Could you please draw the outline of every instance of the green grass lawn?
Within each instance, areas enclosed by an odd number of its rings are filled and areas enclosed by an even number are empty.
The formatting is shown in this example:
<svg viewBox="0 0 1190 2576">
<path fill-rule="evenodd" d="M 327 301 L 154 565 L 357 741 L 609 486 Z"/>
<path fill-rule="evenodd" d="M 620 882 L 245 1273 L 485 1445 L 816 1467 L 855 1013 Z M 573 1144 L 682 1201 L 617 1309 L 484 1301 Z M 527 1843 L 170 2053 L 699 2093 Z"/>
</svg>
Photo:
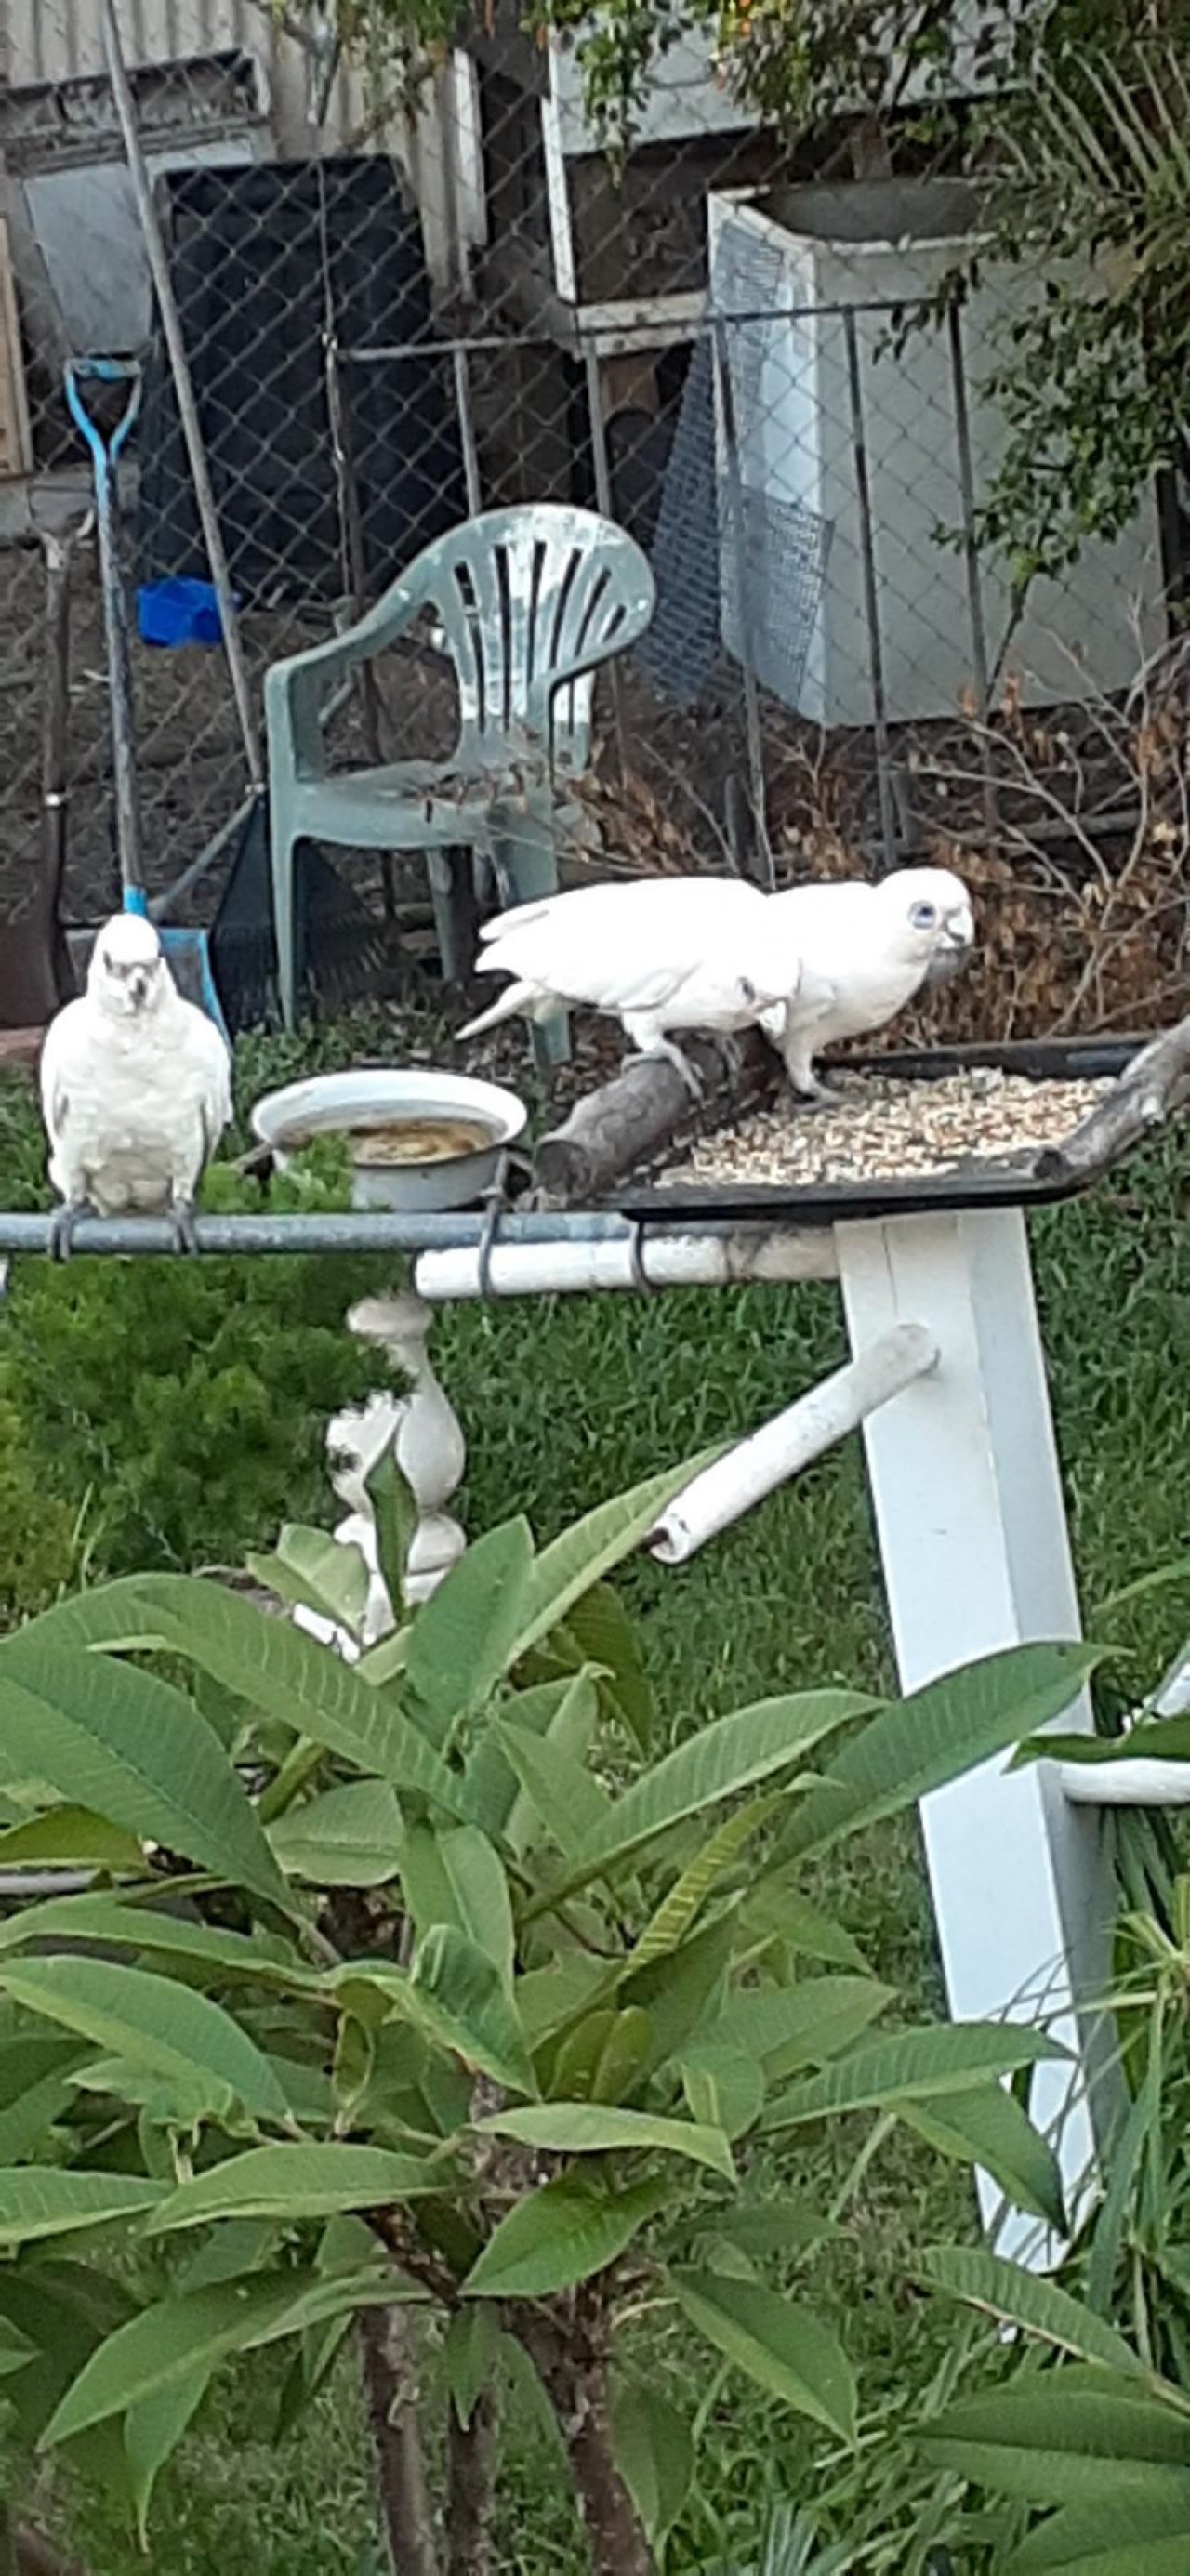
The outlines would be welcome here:
<svg viewBox="0 0 1190 2576">
<path fill-rule="evenodd" d="M 711 1441 L 747 1431 L 844 1356 L 838 1301 L 829 1287 L 462 1308 L 440 1320 L 433 1351 L 468 1433 L 469 1468 L 460 1508 L 473 1534 L 521 1508 L 544 1538 L 597 1500 Z M 1190 1522 L 1190 1236 L 1186 1224 L 1190 1148 L 1168 1140 L 1092 1200 L 1038 1218 L 1033 1243 L 1086 1623 L 1097 1634 L 1097 1606 L 1122 1583 L 1186 1552 Z M 653 1673 L 675 1730 L 767 1692 L 836 1680 L 871 1686 L 892 1679 L 858 1442 L 853 1440 L 682 1572 L 636 1565 L 623 1584 L 643 1622 Z M 372 2576 L 378 2565 L 369 2508 L 367 2466 L 349 2367 L 297 2439 L 275 2455 L 266 2436 L 276 2381 L 258 2368 L 226 2383 L 221 2399 L 162 2484 L 151 2559 L 158 2576 Z M 847 2244 L 822 2260 L 816 2299 L 834 2305 L 860 2367 L 866 2407 L 908 2411 L 945 2333 L 905 2292 L 910 2245 L 969 2224 L 963 2178 L 895 2145 L 865 2179 Z M 916 1834 L 888 1828 L 820 1870 L 812 1893 L 836 1909 L 880 1972 L 918 2009 L 940 2000 Z M 805 2435 L 738 2381 L 720 2392 L 708 2499 L 673 2555 L 674 2568 L 694 2566 L 738 2520 L 741 2539 L 767 2493 L 805 2490 Z M 556 2456 L 529 2414 L 518 2418 L 502 2492 L 501 2571 L 576 2576 L 583 2565 Z M 1190 1590 L 1153 1592 L 1104 1622 L 1129 1687 L 1152 1683 L 1190 1625 Z M 79 2503 L 70 2530 L 98 2576 L 129 2576 L 144 2563 L 93 2502 Z M 691 2407 L 707 2392 L 685 2383 L 662 2330 L 650 2353 Z M 847 2142 L 813 2164 L 819 2186 Z M 23 1117 L 20 1173 L 29 1174 Z"/>
</svg>

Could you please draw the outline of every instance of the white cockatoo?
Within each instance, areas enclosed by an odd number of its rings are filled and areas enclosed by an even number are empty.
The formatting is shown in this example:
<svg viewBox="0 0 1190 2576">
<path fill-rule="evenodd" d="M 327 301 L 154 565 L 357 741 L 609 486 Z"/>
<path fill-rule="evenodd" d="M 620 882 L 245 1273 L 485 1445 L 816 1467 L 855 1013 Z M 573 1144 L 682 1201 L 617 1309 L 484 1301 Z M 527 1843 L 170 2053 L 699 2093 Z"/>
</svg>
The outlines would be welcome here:
<svg viewBox="0 0 1190 2576">
<path fill-rule="evenodd" d="M 956 972 L 969 955 L 976 936 L 971 896 L 959 877 L 947 869 L 907 866 L 874 883 L 857 880 L 800 885 L 770 899 L 774 914 L 790 924 L 802 966 L 797 991 L 762 1016 L 761 1025 L 782 1054 L 793 1089 L 806 1100 L 831 1098 L 813 1071 L 814 1058 L 830 1044 L 884 1027 L 926 984 Z"/>
<path fill-rule="evenodd" d="M 53 1248 L 58 1258 L 68 1257 L 74 1220 L 85 1211 L 105 1216 L 169 1213 L 180 1249 L 194 1249 L 193 1211 L 201 1175 L 232 1115 L 231 1066 L 227 1044 L 212 1020 L 178 994 L 152 923 L 138 914 L 121 912 L 105 923 L 94 944 L 85 993 L 58 1012 L 47 1032 L 39 1065 L 42 1112 L 50 1145 L 49 1180 L 64 1203 L 54 1217 Z"/>
<path fill-rule="evenodd" d="M 698 1079 L 669 1032 L 700 1029 L 731 1034 L 759 1021 L 766 1010 L 796 992 L 800 971 L 792 918 L 778 919 L 771 897 L 740 879 L 694 876 L 628 880 L 581 888 L 522 905 L 484 924 L 477 973 L 507 973 L 514 981 L 493 1006 L 466 1025 L 460 1036 L 474 1037 L 517 1015 L 540 1022 L 570 1005 L 618 1017 L 631 1048 L 643 1055 L 669 1058 L 696 1092 Z"/>
</svg>

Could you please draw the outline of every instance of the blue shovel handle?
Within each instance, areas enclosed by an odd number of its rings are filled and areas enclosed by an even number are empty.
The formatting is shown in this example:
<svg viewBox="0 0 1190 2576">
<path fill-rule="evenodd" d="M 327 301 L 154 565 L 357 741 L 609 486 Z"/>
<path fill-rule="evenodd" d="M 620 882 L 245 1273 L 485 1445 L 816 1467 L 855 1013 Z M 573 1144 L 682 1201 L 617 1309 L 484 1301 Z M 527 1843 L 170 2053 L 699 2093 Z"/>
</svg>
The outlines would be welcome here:
<svg viewBox="0 0 1190 2576">
<path fill-rule="evenodd" d="M 142 371 L 137 361 L 106 358 L 87 358 L 69 361 L 65 370 L 65 395 L 70 414 L 89 448 L 98 472 L 115 464 L 130 435 L 140 410 L 143 390 Z M 81 389 L 87 383 L 107 385 L 124 384 L 128 389 L 128 401 L 117 426 L 106 438 L 88 409 Z"/>
</svg>

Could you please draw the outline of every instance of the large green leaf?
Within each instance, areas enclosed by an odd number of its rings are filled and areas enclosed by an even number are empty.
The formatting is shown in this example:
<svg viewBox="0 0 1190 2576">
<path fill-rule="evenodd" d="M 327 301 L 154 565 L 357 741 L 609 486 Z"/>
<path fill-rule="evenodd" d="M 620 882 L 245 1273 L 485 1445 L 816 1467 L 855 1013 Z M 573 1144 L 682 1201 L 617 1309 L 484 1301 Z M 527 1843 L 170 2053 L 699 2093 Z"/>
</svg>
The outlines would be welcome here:
<svg viewBox="0 0 1190 2576">
<path fill-rule="evenodd" d="M 469 2297 L 541 2298 L 572 2287 L 603 2270 L 622 2254 L 642 2225 L 662 2207 L 668 2195 L 667 2185 L 651 2179 L 610 2198 L 598 2195 L 575 2176 L 564 2176 L 542 2185 L 507 2213 L 468 2276 L 464 2290 Z"/>
<path fill-rule="evenodd" d="M 490 1725 L 482 1728 L 468 1758 L 465 1773 L 465 1794 L 470 1817 L 489 1835 L 503 1840 L 517 1856 L 526 1848 L 525 1827 L 533 1821 L 523 1801 L 519 1828 L 513 1817 L 520 1798 L 516 1778 Z M 502 1713 L 536 1735 L 544 1734 L 575 1692 L 590 1709 L 590 1722 L 582 1749 L 592 1733 L 597 1712 L 597 1692 L 586 1673 L 564 1676 L 508 1696 L 501 1703 Z"/>
<path fill-rule="evenodd" d="M 678 1948 L 722 1876 L 738 1859 L 755 1833 L 768 1821 L 781 1802 L 779 1792 L 753 1798 L 707 1838 L 670 1888 L 634 1947 L 634 1961 L 642 1967 Z"/>
<path fill-rule="evenodd" d="M 1063 2049 L 1023 2024 L 947 2024 L 903 2031 L 855 2047 L 769 2104 L 762 2126 L 772 2131 L 863 2108 L 895 2108 L 901 2103 L 957 2093 L 991 2075 L 1007 2074 L 1019 2067 L 1064 2057 Z"/>
<path fill-rule="evenodd" d="M 898 2116 L 937 2150 L 967 2165 L 977 2163 L 991 2175 L 1015 2206 L 1041 2216 L 1060 2234 L 1067 2227 L 1058 2157 L 1046 2138 L 1036 2129 L 1012 2091 L 994 2083 L 924 2102 L 900 2104 Z"/>
<path fill-rule="evenodd" d="M 641 2376 L 618 2374 L 612 2386 L 612 2445 L 618 2469 L 627 2486 L 653 2553 L 658 2557 L 686 2502 L 693 2482 L 695 2466 L 694 2444 L 687 2421 L 650 2382 Z"/>
<path fill-rule="evenodd" d="M 504 1724 L 516 1728 L 518 1740 L 523 1746 L 527 1737 L 555 1750 L 575 1767 L 586 1765 L 599 1715 L 599 1690 L 590 1670 L 581 1667 L 565 1684 L 552 1707 L 545 1708 L 545 1690 L 521 1693 L 503 1704 L 500 1714 Z M 523 1757 L 519 1768 L 510 1759 L 502 1728 L 489 1729 L 489 1757 L 501 1763 L 515 1791 L 504 1814 L 504 1837 L 510 1850 L 521 1858 L 533 1844 L 539 1819 L 550 1828 L 551 1820 L 545 1806 L 528 1791 Z M 585 1768 L 579 1797 L 591 1817 L 602 1793 Z M 557 1768 L 552 1772 L 538 1772 L 539 1791 L 543 1793 L 552 1778 L 557 1793 Z M 561 1850 L 569 1848 L 564 1835 L 555 1835 Z"/>
<path fill-rule="evenodd" d="M 855 2440 L 856 2392 L 852 2369 L 835 2336 L 814 2317 L 776 2291 L 725 2274 L 680 2272 L 671 2276 L 676 2295 L 690 2322 L 736 2366 L 760 2385 L 847 2442 Z"/>
<path fill-rule="evenodd" d="M 930 2423 L 920 2440 L 927 2458 L 995 2493 L 1019 2498 L 1041 2507 L 1066 2504 L 1092 2506 L 1128 2496 L 1165 2503 L 1179 2497 L 1190 2513 L 1190 2420 L 1152 2399 L 1135 2381 L 1118 2383 L 1101 2371 L 1098 2386 L 1066 2386 L 1063 2372 L 1028 2372 L 1010 2386 L 960 2401 Z"/>
<path fill-rule="evenodd" d="M 615 1869 L 672 1826 L 795 1765 L 801 1756 L 834 1730 L 872 1706 L 872 1700 L 840 1690 L 777 1698 L 738 1710 L 695 1733 L 654 1766 L 611 1806 L 601 1831 L 589 1838 L 555 1894 L 568 1893 Z M 536 1900 L 539 1911 L 550 1901 Z"/>
<path fill-rule="evenodd" d="M 771 1866 L 784 1866 L 793 1858 L 824 1851 L 841 1838 L 895 1814 L 1064 1714 L 1101 1656 L 1100 1651 L 1077 1643 L 1017 1646 L 955 1671 L 884 1710 L 832 1759 L 828 1778 L 808 1797 L 779 1840 Z"/>
<path fill-rule="evenodd" d="M 524 2036 L 505 1978 L 478 1944 L 452 1924 L 434 1925 L 420 1944 L 408 1982 L 394 1990 L 402 2007 L 431 2035 L 462 2059 L 465 2065 L 518 2092 L 533 2096 L 537 2087 Z"/>
<path fill-rule="evenodd" d="M 565 1634 L 568 1646 L 573 1645 L 577 1661 L 601 1668 L 601 1695 L 608 1713 L 617 1719 L 633 1741 L 642 1759 L 647 1758 L 654 1729 L 654 1703 L 638 1633 L 616 1590 L 602 1581 L 587 1591 L 568 1613 Z M 550 1645 L 556 1653 L 560 1641 L 556 1631 Z"/>
<path fill-rule="evenodd" d="M 14 2165 L 43 2142 L 47 2130 L 74 2098 L 70 2078 L 88 2052 L 76 2039 L 40 2031 L 25 2031 L 0 2043 L 0 2165 Z"/>
<path fill-rule="evenodd" d="M 289 2109 L 274 2069 L 242 2028 L 214 2000 L 141 1968 L 81 1958 L 59 1957 L 0 1963 L 0 1983 L 15 2002 L 78 2033 L 135 2067 L 189 2084 L 199 2083 L 205 2097 L 223 2117 L 238 2103 L 258 2118 L 285 2121 Z"/>
<path fill-rule="evenodd" d="M 727 1992 L 727 1976 L 736 1936 L 734 1917 L 727 1914 L 690 1936 L 678 1950 L 656 1958 L 621 1981 L 619 1991 L 621 2004 L 648 2012 L 654 2027 L 654 2046 L 643 2072 L 655 2073 L 704 2037 L 724 2012 Z"/>
<path fill-rule="evenodd" d="M 261 2147 L 227 2158 L 160 2199 L 148 2223 L 148 2232 L 155 2235 L 227 2218 L 273 2217 L 292 2221 L 397 2204 L 413 2196 L 444 2191 L 453 2177 L 441 2158 L 414 2156 L 363 2145 L 294 2142 Z M 0 2240 L 3 2232 L 3 2179 L 0 2175 Z"/>
<path fill-rule="evenodd" d="M 0 1954 L 46 1940 L 93 1941 L 102 1945 L 174 1956 L 207 1970 L 213 1978 L 233 1977 L 288 1992 L 318 1992 L 322 1983 L 318 1972 L 306 1965 L 284 1940 L 258 1932 L 249 1936 L 210 1926 L 187 1916 L 159 1911 L 156 1904 L 136 1904 L 103 1894 L 80 1894 L 26 1907 L 0 1923 Z"/>
<path fill-rule="evenodd" d="M 303 1606 L 354 1635 L 362 1625 L 371 1579 L 361 1548 L 340 1541 L 324 1530 L 296 1524 L 283 1525 L 274 1554 L 248 1556 L 247 1565 L 256 1581 L 292 1606 Z"/>
<path fill-rule="evenodd" d="M 138 2216 L 163 2198 L 163 2186 L 121 2175 L 67 2168 L 27 2166 L 0 2170 L 0 2250 L 9 2253 L 28 2243 L 98 2226 L 108 2221 Z"/>
<path fill-rule="evenodd" d="M 42 2438 L 47 2447 L 64 2443 L 90 2427 L 212 2370 L 234 2353 L 256 2349 L 361 2306 L 386 2304 L 392 2298 L 392 2282 L 372 2269 L 349 2275 L 325 2277 L 310 2271 L 255 2276 L 159 2302 L 136 2315 L 101 2342 L 61 2400 Z"/>
<path fill-rule="evenodd" d="M 140 2546 L 147 2553 L 147 2521 L 155 2480 L 179 2445 L 205 2397 L 213 2371 L 204 2367 L 129 2410 L 124 2426 L 124 2443 Z"/>
<path fill-rule="evenodd" d="M 924 2254 L 919 2269 L 926 2284 L 1084 2361 L 1100 2363 L 1109 2369 L 1137 2377 L 1150 2375 L 1121 2334 L 1068 2293 L 1047 2280 L 981 2248 L 935 2247 Z"/>
<path fill-rule="evenodd" d="M 136 1837 L 152 1840 L 286 1908 L 288 1894 L 251 1805 L 217 1737 L 186 1696 L 148 1671 L 37 1640 L 35 1625 L 0 1644 L 0 1735 L 6 1760 L 62 1796 Z"/>
<path fill-rule="evenodd" d="M 525 1800 L 565 1859 L 573 1862 L 586 1845 L 600 1837 L 613 1810 L 608 1793 L 576 1757 L 550 1732 L 539 1736 L 506 1720 L 493 1721 L 493 1732 L 516 1776 Z M 518 1818 L 518 1840 L 533 1842 L 532 1830 L 526 1837 Z M 594 1685 L 589 1683 L 591 1711 L 598 1705 Z M 575 1693 L 563 1705 L 564 1710 L 575 1704 Z"/>
<path fill-rule="evenodd" d="M 527 1521 L 519 1517 L 485 1534 L 460 1557 L 414 1617 L 405 1664 L 405 1677 L 435 1740 L 444 1745 L 454 1723 L 482 1709 L 517 1654 L 517 1641 L 523 1629 L 535 1571 L 532 1535 Z"/>
<path fill-rule="evenodd" d="M 362 1772 L 388 1779 L 396 1789 L 420 1792 L 452 1812 L 458 1806 L 459 1786 L 436 1752 L 388 1693 L 361 1680 L 351 1666 L 287 1619 L 270 1616 L 243 1596 L 204 1579 L 178 1575 L 148 1575 L 124 1579 L 43 1615 L 21 1632 L 21 1644 L 51 1634 L 110 1652 L 122 1646 L 152 1643 L 193 1663 L 299 1735 L 335 1752 Z"/>
<path fill-rule="evenodd" d="M 767 1986 L 734 1992 L 723 2018 L 706 2037 L 709 2047 L 731 2045 L 764 2062 L 770 2080 L 780 2079 L 802 2067 L 823 2064 L 851 2046 L 894 1998 L 894 1991 L 869 1977 L 821 1976 L 783 1987 Z"/>
<path fill-rule="evenodd" d="M 380 1887 L 398 1876 L 403 1820 L 395 1792 L 387 1782 L 355 1781 L 335 1787 L 312 1799 L 291 1808 L 269 1828 L 269 1842 L 284 1874 L 323 1887 Z"/>
<path fill-rule="evenodd" d="M 476 2124 L 481 2132 L 492 2132 L 532 2148 L 551 2152 L 585 2154 L 622 2150 L 659 2151 L 688 2158 L 734 2180 L 735 2170 L 728 2142 L 721 2132 L 684 2121 L 610 2105 L 551 2103 L 492 2114 Z"/>
<path fill-rule="evenodd" d="M 700 2214 L 689 2230 L 694 2240 L 715 2235 L 750 2255 L 801 2254 L 842 2233 L 826 2214 L 805 2200 L 774 2200 L 756 2204 L 728 2203 Z"/>
<path fill-rule="evenodd" d="M 650 1536 L 662 1511 L 704 1467 L 722 1452 L 717 1446 L 684 1465 L 650 1478 L 626 1494 L 603 1503 L 540 1552 L 535 1562 L 526 1613 L 516 1640 L 514 1659 L 528 1652 L 568 1619 L 576 1603 Z"/>
<path fill-rule="evenodd" d="M 0 1867 L 95 1868 L 113 1872 L 142 1872 L 146 1865 L 140 1841 L 126 1830 L 84 1808 L 64 1803 L 0 1833 Z"/>
<path fill-rule="evenodd" d="M 464 2427 L 469 2426 L 478 2403 L 491 2378 L 500 2348 L 501 2330 L 498 2312 L 482 2302 L 456 2310 L 442 2343 L 442 2361 L 446 2381 L 457 2418 Z"/>
<path fill-rule="evenodd" d="M 31 2341 L 6 2319 L 0 2318 L 0 2378 L 7 2378 L 26 2368 L 34 2359 L 36 2348 Z"/>
<path fill-rule="evenodd" d="M 436 1924 L 452 1925 L 486 1953 L 506 1983 L 511 1977 L 515 1947 L 513 1919 L 505 1871 L 494 1846 L 477 1827 L 415 1825 L 404 1835 L 400 1855 L 400 1873 L 406 1905 L 418 1935 L 422 1940 Z"/>
<path fill-rule="evenodd" d="M 766 2092 L 763 2071 L 756 2059 L 728 2048 L 714 2050 L 704 2044 L 681 2065 L 684 2094 L 693 2120 L 721 2131 L 732 2143 L 747 2133 L 759 2118 Z"/>
<path fill-rule="evenodd" d="M 790 1951 L 860 1975 L 867 1973 L 867 1961 L 855 1940 L 834 1918 L 809 1902 L 793 1882 L 796 1871 L 791 1868 L 770 1873 L 745 1892 L 741 1909 L 742 1920 L 751 1932 L 771 1935 Z"/>
<path fill-rule="evenodd" d="M 1190 2504 L 1182 2493 L 1150 2492 L 1146 2497 L 1125 2491 L 1114 2501 L 1103 2499 L 1092 2506 L 1067 2508 L 1051 2517 L 1004 2564 L 1004 2576 L 1185 2576 L 1190 2564 Z"/>
</svg>

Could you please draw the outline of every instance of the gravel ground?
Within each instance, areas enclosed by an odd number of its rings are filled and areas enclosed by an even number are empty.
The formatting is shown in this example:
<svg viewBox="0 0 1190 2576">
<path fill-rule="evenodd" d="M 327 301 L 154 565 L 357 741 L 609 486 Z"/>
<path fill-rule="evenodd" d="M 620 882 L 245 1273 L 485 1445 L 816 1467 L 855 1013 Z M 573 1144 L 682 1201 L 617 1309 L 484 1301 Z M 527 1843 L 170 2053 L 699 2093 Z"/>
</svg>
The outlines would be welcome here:
<svg viewBox="0 0 1190 2576">
<path fill-rule="evenodd" d="M 807 1108 L 790 1094 L 697 1144 L 685 1162 L 665 1175 L 670 1182 L 775 1184 L 838 1182 L 936 1173 L 1015 1162 L 1062 1141 L 1112 1085 L 1104 1081 L 1033 1081 L 990 1068 L 975 1068 L 939 1080 L 911 1082 L 866 1073 L 836 1077 L 837 1105 Z"/>
</svg>

